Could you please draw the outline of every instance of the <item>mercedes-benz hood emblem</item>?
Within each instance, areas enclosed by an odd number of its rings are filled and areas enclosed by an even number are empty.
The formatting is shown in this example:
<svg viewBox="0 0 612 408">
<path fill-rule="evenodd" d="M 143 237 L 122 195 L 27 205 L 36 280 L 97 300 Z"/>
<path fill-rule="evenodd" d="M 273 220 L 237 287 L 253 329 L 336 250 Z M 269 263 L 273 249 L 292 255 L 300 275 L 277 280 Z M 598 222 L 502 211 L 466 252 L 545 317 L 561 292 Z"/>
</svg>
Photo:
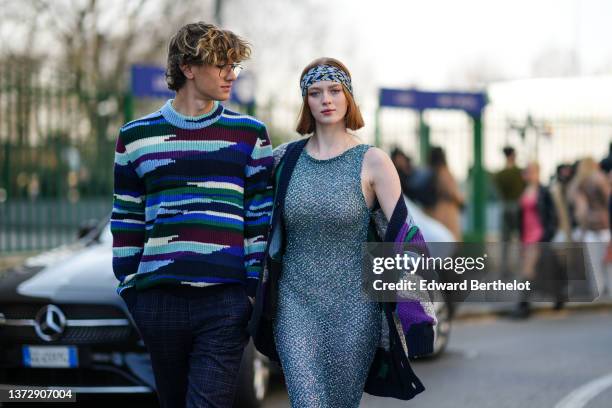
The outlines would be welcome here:
<svg viewBox="0 0 612 408">
<path fill-rule="evenodd" d="M 35 330 L 38 336 L 43 340 L 48 342 L 58 340 L 62 335 L 66 327 L 66 318 L 63 312 L 56 305 L 48 305 L 40 309 L 35 318 Z"/>
</svg>

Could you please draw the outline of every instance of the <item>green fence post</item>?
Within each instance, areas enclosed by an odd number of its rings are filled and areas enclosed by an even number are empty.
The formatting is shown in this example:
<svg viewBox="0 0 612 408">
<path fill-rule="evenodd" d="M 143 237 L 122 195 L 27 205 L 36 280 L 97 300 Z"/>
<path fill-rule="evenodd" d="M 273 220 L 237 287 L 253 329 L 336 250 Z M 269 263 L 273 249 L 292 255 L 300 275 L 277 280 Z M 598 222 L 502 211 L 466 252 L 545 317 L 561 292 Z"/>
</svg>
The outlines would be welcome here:
<svg viewBox="0 0 612 408">
<path fill-rule="evenodd" d="M 419 129 L 418 127 L 419 135 L 419 145 L 420 165 L 426 165 L 429 152 L 430 148 L 430 128 L 425 120 L 423 111 L 419 111 Z"/>
<path fill-rule="evenodd" d="M 134 116 L 134 98 L 131 92 L 127 91 L 124 95 L 124 107 L 123 111 L 124 115 L 124 122 L 126 123 L 132 121 Z"/>
<path fill-rule="evenodd" d="M 3 171 L 2 169 L 3 178 L 2 183 L 5 190 L 5 199 L 7 203 L 11 195 L 10 180 L 11 182 L 10 169 L 11 164 L 10 156 L 10 130 L 8 127 L 8 109 L 6 108 L 6 103 L 1 102 L 6 98 L 5 93 L 8 94 L 8 88 L 9 84 L 7 71 L 8 65 L 5 68 L 4 64 L 0 73 L 0 93 L 3 97 L 0 101 L 0 118 L 3 119 L 0 123 L 0 131 L 4 135 L 3 152 Z M 6 123 L 6 129 L 2 126 Z"/>
<path fill-rule="evenodd" d="M 256 115 L 256 104 L 255 102 L 251 102 L 251 103 L 246 104 L 246 114 L 255 117 Z"/>
<path fill-rule="evenodd" d="M 472 172 L 472 200 L 473 204 L 472 225 L 472 235 L 471 240 L 478 242 L 483 242 L 485 238 L 486 228 L 486 183 L 483 165 L 483 145 L 482 122 L 482 115 L 472 116 L 473 124 L 473 134 L 474 162 Z"/>
<path fill-rule="evenodd" d="M 8 140 L 8 136 L 4 144 L 3 165 L 4 163 L 3 176 L 4 174 L 3 181 L 3 187 L 5 190 L 5 200 L 7 201 L 11 198 L 10 183 L 11 179 L 10 175 L 11 165 L 11 148 L 9 138 Z"/>
</svg>

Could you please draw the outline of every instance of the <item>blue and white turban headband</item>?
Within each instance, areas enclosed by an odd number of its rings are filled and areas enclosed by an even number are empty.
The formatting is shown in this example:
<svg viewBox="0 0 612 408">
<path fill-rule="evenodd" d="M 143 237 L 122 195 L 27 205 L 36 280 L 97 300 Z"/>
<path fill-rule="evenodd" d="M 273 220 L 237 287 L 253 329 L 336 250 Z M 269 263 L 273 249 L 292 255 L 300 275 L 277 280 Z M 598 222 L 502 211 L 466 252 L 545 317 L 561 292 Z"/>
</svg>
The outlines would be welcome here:
<svg viewBox="0 0 612 408">
<path fill-rule="evenodd" d="M 313 84 L 320 81 L 330 81 L 343 84 L 350 93 L 353 94 L 351 80 L 347 73 L 337 67 L 328 65 L 317 65 L 309 70 L 303 77 L 300 83 L 300 85 L 302 92 L 302 96 L 306 96 L 308 88 Z"/>
</svg>

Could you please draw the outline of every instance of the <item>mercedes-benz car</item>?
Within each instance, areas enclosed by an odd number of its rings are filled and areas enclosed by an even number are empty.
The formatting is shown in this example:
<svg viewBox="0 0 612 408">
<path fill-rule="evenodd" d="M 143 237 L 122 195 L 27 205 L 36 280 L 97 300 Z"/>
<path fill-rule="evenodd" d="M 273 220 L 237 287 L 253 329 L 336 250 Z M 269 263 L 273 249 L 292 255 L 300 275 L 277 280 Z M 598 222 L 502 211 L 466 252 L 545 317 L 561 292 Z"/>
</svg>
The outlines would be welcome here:
<svg viewBox="0 0 612 408">
<path fill-rule="evenodd" d="M 78 395 L 78 400 L 86 399 L 90 396 L 100 399 L 101 394 L 130 396 L 141 395 L 138 399 L 154 403 L 154 379 L 149 357 L 122 299 L 116 292 L 117 283 L 112 270 L 112 237 L 107 222 L 82 233 L 83 237 L 72 244 L 27 259 L 24 264 L 0 274 L 0 386 L 16 388 L 20 386 L 37 386 L 69 388 Z M 266 395 L 269 375 L 268 361 L 254 350 L 251 343 L 245 351 L 241 368 L 236 407 L 258 407 Z"/>
</svg>

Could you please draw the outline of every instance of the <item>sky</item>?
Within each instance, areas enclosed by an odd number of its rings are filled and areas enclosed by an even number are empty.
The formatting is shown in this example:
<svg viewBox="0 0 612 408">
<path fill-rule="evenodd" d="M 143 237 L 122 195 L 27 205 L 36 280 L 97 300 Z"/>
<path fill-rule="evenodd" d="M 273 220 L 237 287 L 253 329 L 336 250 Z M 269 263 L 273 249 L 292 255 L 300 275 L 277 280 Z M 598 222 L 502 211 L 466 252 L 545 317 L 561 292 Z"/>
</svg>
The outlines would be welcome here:
<svg viewBox="0 0 612 408">
<path fill-rule="evenodd" d="M 312 7 L 307 13 L 296 14 L 297 7 L 285 2 L 286 7 L 269 9 L 258 16 L 255 2 L 227 7 L 227 23 L 253 40 L 254 60 L 251 66 L 258 78 L 260 99 L 271 96 L 287 105 L 286 119 L 277 115 L 274 121 L 295 121 L 296 107 L 300 104 L 298 78 L 303 67 L 317 56 L 334 56 L 344 62 L 352 72 L 356 98 L 364 114 L 367 126 L 360 132 L 368 142 L 373 140 L 377 90 L 381 87 L 416 87 L 427 90 L 464 89 L 483 89 L 482 79 L 511 85 L 496 87 L 491 95 L 516 113 L 515 118 L 521 121 L 531 109 L 537 120 L 537 112 L 555 107 L 554 120 L 563 115 L 588 116 L 594 112 L 607 111 L 610 124 L 597 129 L 594 136 L 580 139 L 582 149 L 573 149 L 574 137 L 566 124 L 557 133 L 557 138 L 542 141 L 541 152 L 548 150 L 551 154 L 539 154 L 547 177 L 559 160 L 573 160 L 575 154 L 604 155 L 612 130 L 612 112 L 609 107 L 611 88 L 609 79 L 604 89 L 595 82 L 530 82 L 529 78 L 612 75 L 612 0 L 416 0 L 337 1 L 309 0 Z M 433 141 L 448 146 L 458 143 L 465 145 L 449 159 L 458 176 L 465 177 L 471 157 L 470 135 L 465 118 L 435 126 Z M 491 169 L 503 165 L 499 147 L 508 140 L 518 142 L 502 119 L 495 119 L 496 135 L 489 131 L 485 162 Z M 393 115 L 385 115 L 385 138 L 404 138 L 410 127 L 404 117 L 395 124 Z M 268 21 L 266 36 L 251 27 L 260 23 L 260 17 Z M 526 146 L 522 160 L 535 159 L 532 146 Z M 418 150 L 407 141 L 406 148 L 413 151 Z M 292 36 L 296 32 L 303 33 L 304 38 Z M 450 120 L 439 116 L 435 119 L 443 122 Z"/>
<path fill-rule="evenodd" d="M 254 38 L 255 60 L 260 49 L 272 47 L 268 37 L 259 42 L 258 29 L 251 29 L 251 25 L 258 25 L 264 19 L 277 26 L 279 41 L 272 45 L 279 51 L 271 58 L 265 58 L 265 65 L 269 67 L 270 59 L 284 58 L 284 47 L 303 49 L 302 53 L 291 54 L 296 60 L 292 67 L 302 67 L 316 57 L 324 55 L 337 57 L 343 60 L 353 72 L 357 83 L 362 83 L 368 89 L 378 86 L 407 86 L 414 85 L 429 89 L 458 88 L 475 85 L 465 80 L 466 73 L 479 72 L 494 79 L 514 79 L 557 74 L 561 69 L 560 65 L 571 65 L 572 52 L 577 54 L 579 63 L 576 74 L 612 73 L 612 13 L 612 0 L 433 0 L 424 1 L 406 0 L 378 0 L 374 2 L 342 0 L 331 1 L 309 0 L 316 11 L 315 15 L 292 15 L 292 9 L 300 9 L 289 1 L 284 2 L 285 7 L 274 9 L 267 15 L 257 15 L 257 2 L 242 2 L 238 5 L 228 2 L 225 20 L 239 31 L 246 31 Z M 315 31 L 307 40 L 283 44 L 282 37 L 289 31 L 307 32 L 311 26 L 322 33 L 318 38 Z M 244 16 L 257 16 L 251 20 Z"/>
<path fill-rule="evenodd" d="M 605 63 L 612 70 L 612 8 L 610 0 L 453 0 L 403 1 L 379 0 L 374 7 L 364 2 L 334 1 L 334 21 L 350 20 L 351 39 L 359 53 L 379 62 L 374 65 L 374 72 L 379 80 L 389 84 L 404 83 L 417 83 L 427 87 L 443 87 L 455 73 L 474 64 L 488 64 L 495 67 L 505 77 L 514 78 L 530 76 L 532 62 L 546 49 L 577 50 L 584 74 L 603 69 Z M 348 40 L 338 33 L 334 35 L 340 44 Z"/>
</svg>

